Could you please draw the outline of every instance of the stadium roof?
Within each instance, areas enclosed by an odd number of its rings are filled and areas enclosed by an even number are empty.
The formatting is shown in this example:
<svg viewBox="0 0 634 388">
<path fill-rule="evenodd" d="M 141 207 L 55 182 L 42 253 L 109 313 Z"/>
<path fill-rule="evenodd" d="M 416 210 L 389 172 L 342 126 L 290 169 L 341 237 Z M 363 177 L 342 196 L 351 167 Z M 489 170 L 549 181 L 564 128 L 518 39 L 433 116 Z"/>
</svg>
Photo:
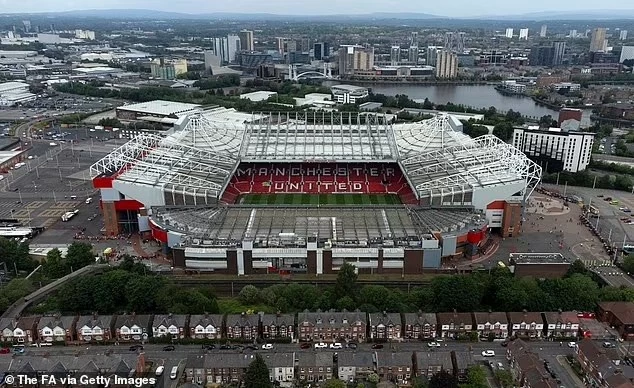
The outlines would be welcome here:
<svg viewBox="0 0 634 388">
<path fill-rule="evenodd" d="M 322 207 L 318 208 L 296 207 L 237 207 L 186 208 L 154 208 L 153 220 L 160 226 L 179 231 L 193 238 L 210 240 L 209 245 L 226 245 L 233 241 L 252 240 L 256 242 L 268 240 L 268 245 L 279 236 L 292 236 L 293 240 L 314 238 L 320 241 L 366 241 L 370 244 L 386 240 L 403 241 L 420 241 L 434 238 L 429 234 L 436 232 L 443 233 L 456 232 L 481 227 L 484 220 L 482 216 L 465 209 L 442 210 L 428 209 L 411 210 L 401 207 L 391 207 L 368 210 L 352 207 Z"/>
<path fill-rule="evenodd" d="M 157 115 L 162 115 L 166 116 L 180 114 L 189 113 L 198 109 L 201 105 L 195 104 L 158 100 L 140 103 L 121 106 L 116 108 L 119 110 L 134 111 L 142 114 Z"/>
<path fill-rule="evenodd" d="M 195 113 L 179 118 L 176 132 L 165 138 L 146 134 L 132 140 L 91 166 L 91 177 L 119 174 L 117 180 L 136 184 L 163 188 L 167 191 L 218 198 L 240 161 L 257 162 L 390 162 L 399 161 L 418 198 L 439 198 L 444 204 L 446 195 L 464 195 L 480 188 L 506 186 L 505 190 L 529 194 L 541 177 L 541 168 L 526 157 L 521 151 L 489 134 L 473 139 L 463 134 L 448 115 L 441 115 L 415 123 L 393 124 L 384 116 L 373 114 L 336 114 L 320 112 L 261 114 L 250 115 L 222 108 Z"/>
</svg>

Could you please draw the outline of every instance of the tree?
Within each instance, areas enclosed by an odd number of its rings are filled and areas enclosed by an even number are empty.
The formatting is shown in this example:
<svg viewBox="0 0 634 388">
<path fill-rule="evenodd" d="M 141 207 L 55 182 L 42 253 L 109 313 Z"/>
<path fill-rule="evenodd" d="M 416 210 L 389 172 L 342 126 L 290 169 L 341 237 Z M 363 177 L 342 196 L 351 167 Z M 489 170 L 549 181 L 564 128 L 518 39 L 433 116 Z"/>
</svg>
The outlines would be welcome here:
<svg viewBox="0 0 634 388">
<path fill-rule="evenodd" d="M 66 257 L 66 261 L 69 267 L 74 271 L 91 264 L 95 263 L 95 256 L 92 250 L 92 245 L 87 243 L 75 242 L 68 247 L 68 249 Z"/>
<path fill-rule="evenodd" d="M 324 388 L 345 388 L 347 387 L 345 383 L 343 381 L 336 379 L 330 379 L 332 380 L 327 380 L 323 385 Z"/>
<path fill-rule="evenodd" d="M 247 285 L 243 287 L 239 293 L 239 298 L 242 303 L 247 304 L 253 304 L 257 302 L 258 300 L 259 293 L 258 288 L 252 285 Z"/>
<path fill-rule="evenodd" d="M 256 354 L 255 360 L 250 363 L 246 371 L 244 379 L 245 386 L 251 388 L 268 388 L 272 387 L 270 380 L 269 370 L 264 360 L 260 354 Z"/>
<path fill-rule="evenodd" d="M 69 268 L 65 259 L 63 258 L 59 249 L 55 248 L 47 253 L 46 258 L 42 264 L 42 268 L 45 275 L 50 278 L 54 279 L 58 279 L 68 274 L 69 272 Z"/>
<path fill-rule="evenodd" d="M 622 265 L 623 270 L 626 272 L 631 274 L 634 273 L 634 255 L 630 254 L 624 258 Z"/>
<path fill-rule="evenodd" d="M 443 369 L 441 372 L 434 374 L 431 378 L 429 382 L 429 388 L 458 388 L 458 383 L 457 378 Z"/>
<path fill-rule="evenodd" d="M 477 365 L 469 368 L 467 375 L 467 383 L 462 386 L 464 388 L 488 388 L 489 386 L 487 382 L 486 373 L 482 367 Z"/>
<path fill-rule="evenodd" d="M 494 126 L 494 130 L 493 128 L 492 134 L 504 141 L 507 142 L 511 139 L 514 130 L 513 126 L 510 122 L 504 121 Z"/>
<path fill-rule="evenodd" d="M 586 269 L 585 265 L 581 260 L 577 259 L 572 264 L 569 268 L 567 272 L 566 277 L 570 277 L 575 274 L 587 275 L 588 274 L 588 270 Z"/>
<path fill-rule="evenodd" d="M 356 293 L 357 281 L 358 277 L 355 266 L 349 263 L 344 263 L 341 267 L 338 273 L 335 286 L 335 295 L 338 299 L 347 296 L 353 297 Z"/>
<path fill-rule="evenodd" d="M 367 376 L 368 383 L 369 382 L 375 384 L 379 382 L 379 377 L 376 373 L 372 373 Z"/>
<path fill-rule="evenodd" d="M 514 380 L 512 375 L 509 371 L 505 370 L 497 370 L 494 375 L 496 379 L 502 388 L 512 388 L 514 385 Z"/>
</svg>

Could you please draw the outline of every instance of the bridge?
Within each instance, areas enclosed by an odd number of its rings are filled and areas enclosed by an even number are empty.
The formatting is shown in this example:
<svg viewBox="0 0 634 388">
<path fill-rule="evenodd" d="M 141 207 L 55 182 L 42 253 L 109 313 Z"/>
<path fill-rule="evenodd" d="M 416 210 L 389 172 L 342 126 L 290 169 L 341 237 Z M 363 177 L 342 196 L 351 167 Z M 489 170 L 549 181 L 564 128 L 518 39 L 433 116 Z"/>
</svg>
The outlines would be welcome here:
<svg viewBox="0 0 634 388">
<path fill-rule="evenodd" d="M 289 64 L 289 78 L 293 81 L 298 81 L 302 78 L 320 78 L 333 79 L 332 70 L 328 63 L 324 63 L 323 72 L 321 72 L 314 70 L 298 73 L 297 64 Z"/>
</svg>

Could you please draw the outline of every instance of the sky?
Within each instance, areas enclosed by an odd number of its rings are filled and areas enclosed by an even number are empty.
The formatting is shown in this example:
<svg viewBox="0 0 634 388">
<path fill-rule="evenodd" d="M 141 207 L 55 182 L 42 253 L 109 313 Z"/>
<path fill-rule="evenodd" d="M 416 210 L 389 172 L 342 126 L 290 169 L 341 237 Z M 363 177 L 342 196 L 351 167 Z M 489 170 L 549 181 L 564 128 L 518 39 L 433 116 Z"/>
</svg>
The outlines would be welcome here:
<svg viewBox="0 0 634 388">
<path fill-rule="evenodd" d="M 405 0 L 341 0 L 337 2 L 320 0 L 307 2 L 299 0 L 207 0 L 103 0 L 0 0 L 0 13 L 28 13 L 96 9 L 145 9 L 191 13 L 231 12 L 238 13 L 267 13 L 291 15 L 362 14 L 376 12 L 413 12 L 455 17 L 461 17 L 495 15 L 514 15 L 534 12 L 571 10 L 582 11 L 597 9 L 597 0 L 542 0 L 520 1 L 498 0 L 462 0 L 440 1 Z M 632 8 L 624 5 L 624 2 L 600 2 L 600 10 Z"/>
</svg>

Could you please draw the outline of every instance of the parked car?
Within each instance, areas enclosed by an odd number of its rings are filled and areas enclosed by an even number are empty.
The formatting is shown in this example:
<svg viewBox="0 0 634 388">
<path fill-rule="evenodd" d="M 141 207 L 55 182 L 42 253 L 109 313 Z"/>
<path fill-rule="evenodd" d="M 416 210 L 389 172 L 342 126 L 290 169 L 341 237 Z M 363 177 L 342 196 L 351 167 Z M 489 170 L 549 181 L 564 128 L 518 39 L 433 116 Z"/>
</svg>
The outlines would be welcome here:
<svg viewBox="0 0 634 388">
<path fill-rule="evenodd" d="M 325 343 L 321 342 L 317 343 L 315 343 L 314 348 L 317 349 L 323 349 L 328 347 L 329 346 Z"/>
<path fill-rule="evenodd" d="M 492 350 L 485 350 L 481 353 L 483 357 L 495 357 L 495 352 Z"/>
<path fill-rule="evenodd" d="M 616 348 L 616 345 L 610 342 L 603 342 L 603 347 L 606 348 Z"/>
<path fill-rule="evenodd" d="M 372 347 L 372 349 L 383 349 L 384 346 L 381 344 L 375 343 L 377 344 L 373 344 Z"/>
<path fill-rule="evenodd" d="M 143 346 L 141 345 L 133 345 L 129 347 L 129 351 L 136 351 L 143 350 Z"/>
<path fill-rule="evenodd" d="M 249 346 L 245 346 L 242 350 L 244 351 L 242 352 L 247 351 L 254 351 L 258 349 L 256 347 L 252 345 L 247 345 Z"/>
<path fill-rule="evenodd" d="M 173 345 L 166 345 L 168 346 L 164 346 L 162 350 L 165 351 L 173 351 L 175 350 L 175 346 Z"/>
<path fill-rule="evenodd" d="M 330 344 L 330 349 L 343 349 L 343 345 L 340 343 L 334 343 Z"/>
<path fill-rule="evenodd" d="M 426 345 L 431 348 L 436 347 L 440 347 L 441 345 L 439 343 L 435 342 L 430 342 Z"/>
<path fill-rule="evenodd" d="M 568 347 L 571 348 L 575 348 L 577 346 L 576 342 L 568 342 Z"/>
<path fill-rule="evenodd" d="M 357 349 L 358 345 L 356 343 L 352 342 L 350 343 L 348 343 L 347 346 L 349 349 Z"/>
<path fill-rule="evenodd" d="M 203 346 L 203 350 L 213 350 L 217 347 L 213 344 L 209 345 L 205 345 Z"/>
<path fill-rule="evenodd" d="M 8 354 L 10 353 L 10 349 L 8 348 L 0 348 L 0 354 Z"/>
<path fill-rule="evenodd" d="M 263 350 L 272 350 L 273 348 L 273 344 L 263 344 L 262 347 Z"/>
<path fill-rule="evenodd" d="M 226 344 L 225 345 L 221 345 L 219 349 L 222 350 L 230 350 L 233 348 L 230 345 Z"/>
<path fill-rule="evenodd" d="M 300 346 L 301 349 L 309 349 L 310 347 L 310 343 L 304 342 L 305 343 L 301 343 Z"/>
</svg>

